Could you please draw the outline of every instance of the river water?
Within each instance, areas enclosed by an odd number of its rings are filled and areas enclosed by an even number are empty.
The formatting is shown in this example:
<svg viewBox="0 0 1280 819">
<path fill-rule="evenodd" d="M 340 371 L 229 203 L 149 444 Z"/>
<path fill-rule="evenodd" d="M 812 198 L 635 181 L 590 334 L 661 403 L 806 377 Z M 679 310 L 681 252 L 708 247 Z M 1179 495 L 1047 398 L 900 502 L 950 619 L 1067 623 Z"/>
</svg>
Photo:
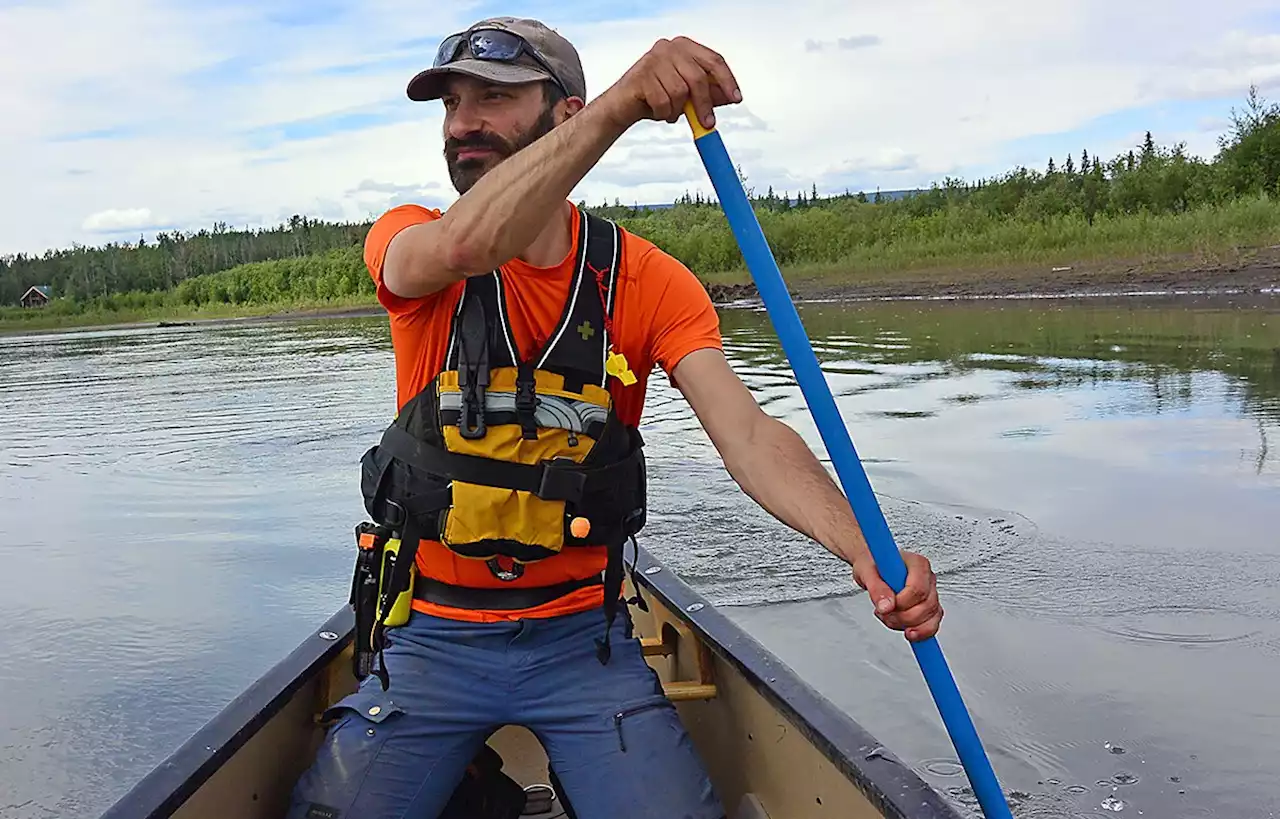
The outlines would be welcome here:
<svg viewBox="0 0 1280 819">
<path fill-rule="evenodd" d="M 1280 680 L 1280 301 L 1084 299 L 968 302 L 902 301 L 803 305 L 800 311 L 898 543 L 932 558 L 947 613 L 939 639 L 998 775 L 1020 818 L 1117 816 L 1253 818 L 1280 814 L 1280 703 L 1270 688 Z M 352 526 L 364 517 L 357 484 L 359 455 L 377 439 L 393 408 L 393 359 L 385 317 L 79 332 L 0 338 L 0 819 L 96 816 L 345 601 L 352 558 Z M 877 622 L 841 563 L 770 518 L 739 491 L 681 397 L 657 372 L 651 379 L 645 422 L 653 509 L 642 543 L 964 809 L 974 803 L 908 645 Z M 766 410 L 793 425 L 824 458 L 824 450 L 763 310 L 747 307 L 721 311 L 727 353 Z"/>
</svg>

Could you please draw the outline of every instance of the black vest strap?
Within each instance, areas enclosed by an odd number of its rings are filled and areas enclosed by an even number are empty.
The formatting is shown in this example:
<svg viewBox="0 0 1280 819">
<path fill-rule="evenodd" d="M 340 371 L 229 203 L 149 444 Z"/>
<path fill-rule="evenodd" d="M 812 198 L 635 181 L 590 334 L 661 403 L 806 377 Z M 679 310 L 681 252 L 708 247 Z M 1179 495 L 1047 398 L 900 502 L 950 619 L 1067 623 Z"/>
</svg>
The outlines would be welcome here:
<svg viewBox="0 0 1280 819">
<path fill-rule="evenodd" d="M 529 492 L 545 500 L 561 500 L 576 504 L 588 493 L 599 487 L 608 487 L 638 469 L 641 450 L 637 447 L 626 457 L 607 465 L 596 467 L 582 466 L 568 459 L 547 461 L 537 464 L 523 464 L 452 452 L 425 444 L 397 426 L 391 425 L 384 432 L 378 447 L 388 455 L 431 473 L 466 482 Z"/>
<path fill-rule="evenodd" d="M 537 400 L 535 391 L 536 385 L 536 379 L 533 362 L 527 361 L 521 361 L 517 366 L 515 402 L 516 414 L 522 429 L 522 437 L 527 440 L 538 440 L 536 418 Z"/>
<path fill-rule="evenodd" d="M 484 438 L 486 432 L 485 417 L 485 391 L 489 383 L 490 369 L 490 308 L 480 298 L 467 298 L 460 315 L 455 337 L 458 354 L 458 381 L 461 394 L 461 408 L 458 423 L 460 435 L 468 439 Z"/>
<path fill-rule="evenodd" d="M 581 387 L 579 381 L 603 387 L 606 383 L 605 362 L 609 345 L 606 316 L 606 304 L 613 301 L 621 254 L 621 230 L 609 221 L 581 210 L 578 264 L 565 313 L 547 345 L 538 357 L 538 367 L 565 375 L 571 386 Z"/>
<path fill-rule="evenodd" d="M 608 329 L 615 301 L 622 249 L 622 230 L 613 222 L 579 210 L 579 238 L 574 264 L 574 274 L 561 317 L 544 347 L 527 362 L 534 367 L 563 375 L 569 391 L 580 391 L 584 384 L 607 385 L 605 362 L 610 342 Z M 469 278 L 452 327 L 445 368 L 462 371 L 466 363 L 478 364 L 476 357 L 483 346 L 490 368 L 520 366 L 519 353 L 511 330 L 501 271 Z M 469 329 L 477 319 L 482 319 L 487 331 L 481 340 L 477 330 Z M 526 438 L 534 434 L 531 416 L 525 430 Z"/>
<path fill-rule="evenodd" d="M 418 516 L 410 515 L 401 531 L 401 543 L 395 557 L 395 563 L 378 599 L 381 616 L 375 624 L 370 645 L 378 660 L 377 667 L 371 670 L 379 677 L 383 692 L 389 689 L 389 671 L 386 666 L 384 651 L 386 647 L 386 621 L 393 605 L 401 593 L 409 589 L 412 573 L 423 532 Z"/>
<path fill-rule="evenodd" d="M 505 308 L 505 288 L 497 270 L 485 275 L 468 278 L 453 320 L 444 369 L 460 369 L 466 353 L 475 356 L 483 345 L 490 368 L 516 366 L 518 353 Z M 483 336 L 470 340 L 466 338 L 465 331 L 473 315 L 480 319 L 480 325 L 485 329 Z M 464 347 L 463 340 L 469 340 L 469 344 Z"/>
</svg>

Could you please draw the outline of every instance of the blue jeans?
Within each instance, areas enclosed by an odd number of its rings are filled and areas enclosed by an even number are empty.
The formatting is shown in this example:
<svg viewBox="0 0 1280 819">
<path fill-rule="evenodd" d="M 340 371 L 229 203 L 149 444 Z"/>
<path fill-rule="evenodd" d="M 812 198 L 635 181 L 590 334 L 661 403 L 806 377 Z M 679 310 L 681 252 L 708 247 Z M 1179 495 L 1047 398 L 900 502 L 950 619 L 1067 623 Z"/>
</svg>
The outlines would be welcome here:
<svg viewBox="0 0 1280 819">
<path fill-rule="evenodd" d="M 481 624 L 456 621 L 413 612 L 408 624 L 389 631 L 390 644 L 384 653 L 391 684 L 385 693 L 375 675 L 365 679 L 358 690 L 329 709 L 338 720 L 330 727 L 312 766 L 298 781 L 288 819 L 316 816 L 368 819 L 436 819 L 474 756 L 492 733 L 504 725 L 524 725 L 539 739 L 578 819 L 720 819 L 725 813 L 673 705 L 664 695 L 657 674 L 645 663 L 625 606 L 621 606 L 611 634 L 612 657 L 606 666 L 597 660 L 595 639 L 603 635 L 604 617 L 599 609 L 561 617 Z"/>
</svg>

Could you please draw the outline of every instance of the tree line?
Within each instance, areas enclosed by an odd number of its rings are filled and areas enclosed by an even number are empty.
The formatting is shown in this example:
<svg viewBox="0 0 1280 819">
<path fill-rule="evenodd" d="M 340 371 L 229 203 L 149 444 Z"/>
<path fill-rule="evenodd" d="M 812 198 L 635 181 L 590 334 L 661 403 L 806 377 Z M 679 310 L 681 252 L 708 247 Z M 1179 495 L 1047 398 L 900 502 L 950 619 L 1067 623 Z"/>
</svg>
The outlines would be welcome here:
<svg viewBox="0 0 1280 819">
<path fill-rule="evenodd" d="M 32 285 L 51 285 L 54 296 L 82 301 L 124 292 L 151 292 L 168 290 L 192 278 L 253 262 L 303 258 L 335 249 L 361 245 L 368 230 L 369 223 L 329 222 L 296 215 L 275 227 L 252 230 L 234 230 L 225 222 L 215 223 L 210 230 L 159 232 L 151 243 L 141 236 L 137 243 L 113 242 L 97 247 L 74 246 L 67 249 L 50 250 L 39 256 L 24 254 L 0 256 L 0 304 L 13 304 Z"/>
<path fill-rule="evenodd" d="M 1251 87 L 1243 110 L 1231 109 L 1231 126 L 1211 160 L 1186 154 L 1185 144 L 1158 145 L 1149 131 L 1140 145 L 1107 160 L 1085 149 L 1060 159 L 1050 157 L 1043 171 L 1020 166 L 999 176 L 970 182 L 950 177 L 926 190 L 891 199 L 861 191 L 822 195 L 814 184 L 806 191 L 757 191 L 738 170 L 780 264 L 841 262 L 878 247 L 890 256 L 895 245 L 941 255 L 951 248 L 974 250 L 1035 242 L 1089 241 L 1090 231 L 1114 231 L 1116 220 L 1139 215 L 1156 216 L 1232 206 L 1234 217 L 1248 222 L 1275 218 L 1272 211 L 1241 200 L 1280 200 L 1280 104 L 1267 102 Z M 0 256 L 0 304 L 14 304 L 30 285 L 52 285 L 54 296 L 103 308 L 335 299 L 373 292 L 361 259 L 361 247 L 371 223 L 328 222 L 296 216 L 270 229 L 232 230 L 223 222 L 206 231 L 160 233 L 155 240 L 47 251 L 43 256 Z M 588 207 L 654 242 L 701 275 L 741 269 L 741 257 L 716 201 L 687 193 L 665 208 L 615 203 Z"/>
</svg>

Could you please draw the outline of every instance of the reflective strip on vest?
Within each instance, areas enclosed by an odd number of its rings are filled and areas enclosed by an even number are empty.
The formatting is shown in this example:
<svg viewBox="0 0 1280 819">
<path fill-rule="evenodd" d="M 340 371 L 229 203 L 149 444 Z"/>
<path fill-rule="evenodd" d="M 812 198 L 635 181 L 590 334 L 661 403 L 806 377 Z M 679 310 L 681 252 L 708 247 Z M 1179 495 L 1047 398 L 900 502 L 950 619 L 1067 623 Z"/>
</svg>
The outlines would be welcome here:
<svg viewBox="0 0 1280 819">
<path fill-rule="evenodd" d="M 604 425 L 608 416 L 608 409 L 591 403 L 549 395 L 539 395 L 534 415 L 537 425 L 542 428 L 556 428 L 584 434 L 595 425 Z M 515 412 L 516 402 L 514 393 L 487 391 L 484 408 L 490 413 Z M 462 398 L 460 392 L 441 392 L 439 399 L 440 411 L 462 411 Z"/>
</svg>

